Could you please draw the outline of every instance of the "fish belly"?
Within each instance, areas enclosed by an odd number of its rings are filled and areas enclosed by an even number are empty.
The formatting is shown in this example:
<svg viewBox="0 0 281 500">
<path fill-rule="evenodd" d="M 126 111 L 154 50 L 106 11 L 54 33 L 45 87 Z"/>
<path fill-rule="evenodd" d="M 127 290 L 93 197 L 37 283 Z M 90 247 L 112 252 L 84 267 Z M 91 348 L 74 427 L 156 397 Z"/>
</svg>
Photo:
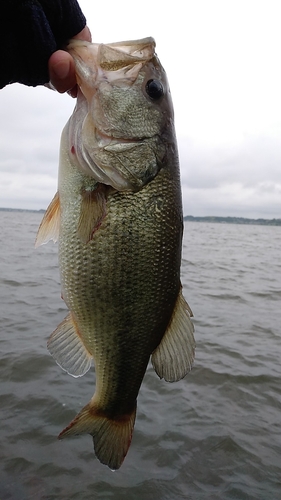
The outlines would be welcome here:
<svg viewBox="0 0 281 500">
<path fill-rule="evenodd" d="M 96 372 L 96 400 L 101 408 L 112 416 L 121 415 L 132 410 L 152 351 L 156 348 L 164 334 L 171 317 L 180 287 L 180 265 L 182 226 L 179 188 L 176 179 L 172 179 L 168 168 L 163 168 L 155 179 L 137 193 L 112 193 L 107 200 L 106 216 L 91 240 L 86 244 L 82 242 L 77 235 L 78 216 L 75 204 L 62 209 L 63 221 L 59 245 L 60 262 L 63 297 L 68 307 L 74 316 L 81 338 L 87 349 L 93 355 Z"/>
</svg>

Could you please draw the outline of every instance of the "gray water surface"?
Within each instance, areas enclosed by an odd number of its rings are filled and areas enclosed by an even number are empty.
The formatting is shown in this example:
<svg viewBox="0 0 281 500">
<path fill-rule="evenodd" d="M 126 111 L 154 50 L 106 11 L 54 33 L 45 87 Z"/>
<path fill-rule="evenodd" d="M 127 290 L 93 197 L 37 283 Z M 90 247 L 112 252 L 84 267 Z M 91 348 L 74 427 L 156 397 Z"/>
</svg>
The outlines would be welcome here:
<svg viewBox="0 0 281 500">
<path fill-rule="evenodd" d="M 95 459 L 91 436 L 83 436 L 58 442 L 57 435 L 89 400 L 94 392 L 95 375 L 93 369 L 80 379 L 74 379 L 60 369 L 49 354 L 46 347 L 47 338 L 67 313 L 60 295 L 59 273 L 57 266 L 57 246 L 51 243 L 34 250 L 34 239 L 42 215 L 28 212 L 0 212 L 0 256 L 1 262 L 0 285 L 0 500 L 60 499 L 169 500 L 234 499 L 269 500 L 281 498 L 281 260 L 281 231 L 279 227 L 246 226 L 189 222 L 185 224 L 182 271 L 183 292 L 193 311 L 197 346 L 193 371 L 182 381 L 172 384 L 160 380 L 149 365 L 139 396 L 136 425 L 130 450 L 120 470 L 114 473 Z"/>
</svg>

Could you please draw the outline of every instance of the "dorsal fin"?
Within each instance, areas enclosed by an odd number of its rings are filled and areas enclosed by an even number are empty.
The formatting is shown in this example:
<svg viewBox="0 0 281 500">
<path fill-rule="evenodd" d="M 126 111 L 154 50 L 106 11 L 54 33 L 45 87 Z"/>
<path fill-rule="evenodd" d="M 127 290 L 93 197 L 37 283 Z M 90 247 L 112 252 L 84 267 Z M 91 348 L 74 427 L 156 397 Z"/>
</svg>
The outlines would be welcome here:
<svg viewBox="0 0 281 500">
<path fill-rule="evenodd" d="M 53 240 L 55 242 L 58 240 L 60 227 L 60 203 L 58 191 L 54 197 L 47 209 L 44 215 L 38 230 L 35 243 L 36 248 L 42 244 L 46 244 L 49 240 Z"/>
</svg>

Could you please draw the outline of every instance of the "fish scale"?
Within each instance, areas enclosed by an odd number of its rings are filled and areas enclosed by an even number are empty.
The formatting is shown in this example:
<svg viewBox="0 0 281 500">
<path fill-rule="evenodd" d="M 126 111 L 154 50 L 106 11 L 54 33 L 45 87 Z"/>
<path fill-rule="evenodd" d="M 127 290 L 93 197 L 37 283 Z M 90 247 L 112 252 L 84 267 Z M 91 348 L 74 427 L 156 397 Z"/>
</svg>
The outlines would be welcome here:
<svg viewBox="0 0 281 500">
<path fill-rule="evenodd" d="M 69 50 L 75 61 L 79 88 L 77 106 L 62 134 L 59 173 L 58 192 L 46 213 L 40 227 L 37 240 L 39 244 L 58 235 L 60 272 L 63 298 L 70 312 L 49 338 L 48 347 L 58 364 L 73 376 L 82 376 L 90 367 L 93 359 L 96 373 L 96 386 L 93 398 L 61 433 L 60 438 L 87 432 L 93 436 L 95 452 L 100 461 L 115 470 L 120 467 L 129 448 L 135 420 L 137 395 L 150 357 L 157 374 L 169 381 L 179 380 L 190 370 L 194 355 L 193 325 L 190 319 L 191 310 L 182 296 L 180 278 L 182 232 L 182 209 L 178 157 L 173 121 L 173 110 L 166 76 L 154 52 L 154 40 L 149 38 L 140 41 L 102 46 L 80 42 L 70 43 Z M 118 62 L 118 70 L 101 69 L 99 58 L 102 49 L 104 64 L 104 53 Z M 153 98 L 147 95 L 145 81 L 155 81 Z M 109 60 L 103 68 L 116 68 L 116 63 Z M 124 115 L 129 118 L 124 126 Z M 130 60 L 130 71 L 126 68 Z"/>
</svg>

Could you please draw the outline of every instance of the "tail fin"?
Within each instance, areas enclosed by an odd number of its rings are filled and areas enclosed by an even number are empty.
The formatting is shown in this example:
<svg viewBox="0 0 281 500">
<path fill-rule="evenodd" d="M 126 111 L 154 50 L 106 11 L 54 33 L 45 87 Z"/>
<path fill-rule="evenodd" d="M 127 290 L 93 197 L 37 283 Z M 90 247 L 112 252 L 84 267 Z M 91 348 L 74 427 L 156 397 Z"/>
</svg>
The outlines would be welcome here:
<svg viewBox="0 0 281 500">
<path fill-rule="evenodd" d="M 131 414 L 122 416 L 115 419 L 110 419 L 90 403 L 85 406 L 68 426 L 59 434 L 58 438 L 60 439 L 74 435 L 88 433 L 92 435 L 94 444 L 95 453 L 100 462 L 108 466 L 112 471 L 120 468 L 127 453 L 131 442 L 136 413 L 136 405 Z"/>
</svg>

